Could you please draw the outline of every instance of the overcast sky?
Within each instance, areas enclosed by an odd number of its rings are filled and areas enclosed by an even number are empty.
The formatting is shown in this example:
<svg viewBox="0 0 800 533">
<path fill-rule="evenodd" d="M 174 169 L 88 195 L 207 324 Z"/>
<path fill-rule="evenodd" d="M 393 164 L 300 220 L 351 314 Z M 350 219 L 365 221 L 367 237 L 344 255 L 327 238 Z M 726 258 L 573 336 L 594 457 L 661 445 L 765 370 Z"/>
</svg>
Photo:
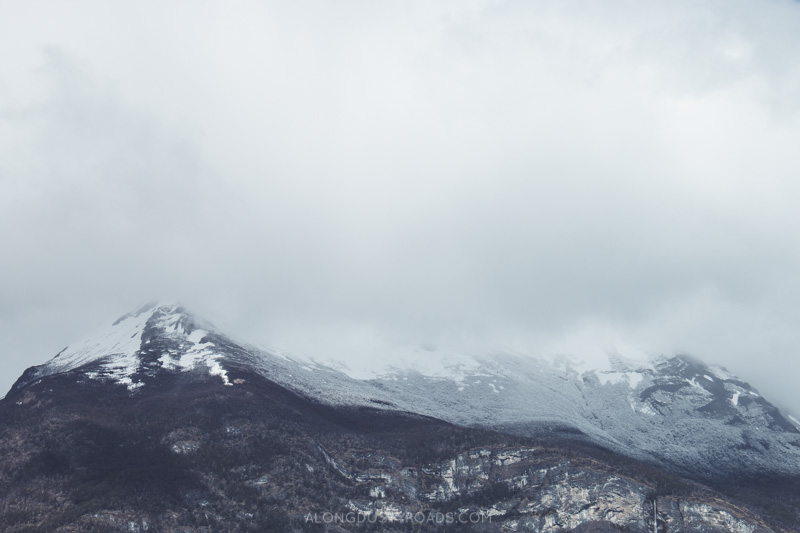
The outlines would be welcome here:
<svg viewBox="0 0 800 533">
<path fill-rule="evenodd" d="M 788 0 L 650 1 L 408 1 L 50 2 L 0 0 L 0 387 L 4 392 L 26 367 L 43 362 L 77 337 L 152 298 L 174 297 L 251 341 L 321 358 L 384 357 L 398 347 L 520 350 L 535 354 L 691 354 L 729 367 L 780 404 L 800 412 L 800 5 Z"/>
</svg>

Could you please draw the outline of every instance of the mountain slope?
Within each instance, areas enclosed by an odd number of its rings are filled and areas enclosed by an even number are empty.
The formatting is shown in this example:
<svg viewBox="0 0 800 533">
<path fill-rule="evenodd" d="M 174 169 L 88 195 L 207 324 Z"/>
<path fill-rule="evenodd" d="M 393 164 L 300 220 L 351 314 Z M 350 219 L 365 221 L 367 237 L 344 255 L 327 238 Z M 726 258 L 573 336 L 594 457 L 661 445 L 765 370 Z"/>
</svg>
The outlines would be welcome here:
<svg viewBox="0 0 800 533">
<path fill-rule="evenodd" d="M 405 368 L 371 379 L 356 379 L 330 367 L 263 350 L 234 340 L 175 303 L 146 305 L 65 349 L 45 364 L 26 370 L 1 402 L 7 435 L 30 423 L 18 417 L 26 409 L 41 417 L 46 428 L 57 420 L 109 420 L 108 405 L 128 405 L 128 411 L 141 425 L 150 411 L 170 412 L 172 402 L 187 402 L 186 391 L 202 389 L 228 407 L 233 398 L 262 398 L 264 390 L 280 391 L 281 398 L 292 398 L 290 412 L 305 424 L 291 434 L 309 436 L 322 411 L 335 420 L 347 417 L 346 431 L 356 431 L 350 438 L 363 439 L 363 428 L 353 430 L 353 412 L 365 417 L 371 427 L 425 420 L 443 434 L 454 433 L 439 450 L 457 469 L 446 475 L 447 467 L 428 464 L 427 471 L 441 473 L 439 492 L 406 479 L 400 485 L 417 487 L 405 496 L 423 505 L 445 505 L 486 489 L 487 474 L 465 467 L 475 479 L 457 491 L 451 486 L 459 464 L 473 461 L 476 434 L 494 443 L 497 430 L 515 455 L 528 446 L 579 449 L 580 469 L 560 471 L 570 480 L 602 456 L 607 476 L 626 471 L 626 464 L 640 465 L 628 474 L 641 497 L 659 489 L 659 475 L 674 480 L 663 485 L 684 488 L 663 493 L 675 499 L 662 503 L 679 517 L 695 512 L 679 507 L 688 500 L 723 501 L 723 496 L 700 496 L 708 489 L 679 478 L 690 478 L 728 493 L 727 513 L 739 505 L 732 502 L 744 494 L 744 517 L 748 506 L 780 527 L 797 518 L 798 501 L 782 496 L 778 506 L 769 494 L 800 493 L 800 431 L 749 385 L 722 370 L 682 356 L 635 363 L 615 358 L 605 369 L 586 369 L 568 360 L 553 362 L 508 353 L 462 359 L 432 376 Z M 570 484 L 562 480 L 559 505 L 519 512 L 520 501 L 510 507 L 518 510 L 503 519 L 520 514 L 520 530 L 545 531 L 547 509 L 558 509 L 560 527 L 577 527 L 588 520 L 578 521 L 566 509 L 573 496 L 563 492 Z M 153 442 L 170 442 L 189 451 L 205 447 L 204 431 L 175 412 L 175 428 L 154 430 Z M 27 457 L 45 471 L 83 463 L 68 450 L 34 457 L 6 442 L 12 453 Z M 635 497 L 624 522 L 607 519 L 610 508 L 593 517 L 637 532 L 643 527 L 646 498 Z M 340 459 L 328 452 L 327 464 L 352 483 L 361 484 L 358 460 L 348 475 Z M 57 415 L 57 396 L 81 398 L 74 412 Z M 529 460 L 526 483 L 537 478 L 535 500 L 554 481 L 538 479 Z M 498 494 L 522 488 L 506 473 L 497 477 Z M 204 405 L 219 426 L 236 411 L 217 410 L 209 399 Z M 272 403 L 254 400 L 243 409 L 270 412 Z M 74 430 L 59 422 L 54 430 L 31 441 Z M 136 428 L 114 417 L 113 427 L 127 434 Z M 404 442 L 402 433 L 394 435 L 402 447 L 423 446 L 420 440 Z M 279 431 L 270 433 L 273 442 L 296 442 Z M 596 498 L 607 498 L 603 490 L 595 489 Z M 380 452 L 391 457 L 394 444 Z M 10 472 L 19 467 L 5 463 Z"/>
<path fill-rule="evenodd" d="M 636 363 L 615 358 L 605 370 L 579 368 L 569 360 L 555 362 L 512 354 L 473 357 L 467 366 L 462 363 L 433 377 L 408 368 L 368 380 L 358 380 L 324 365 L 300 361 L 233 340 L 173 302 L 147 305 L 64 350 L 43 365 L 26 370 L 11 391 L 44 376 L 61 373 L 73 373 L 126 386 L 131 391 L 147 385 L 163 372 L 192 372 L 216 375 L 229 387 L 228 369 L 247 369 L 299 393 L 333 405 L 360 405 L 415 412 L 465 426 L 491 428 L 522 435 L 537 435 L 546 430 L 582 438 L 630 456 L 707 478 L 767 472 L 800 476 L 800 430 L 750 386 L 720 368 L 712 368 L 687 357 L 662 358 Z"/>
<path fill-rule="evenodd" d="M 760 510 L 711 489 L 594 446 L 548 437 L 535 439 L 455 426 L 432 418 L 383 409 L 327 405 L 299 395 L 249 370 L 229 369 L 227 386 L 220 376 L 205 371 L 161 372 L 133 391 L 121 384 L 68 372 L 47 375 L 11 393 L 0 404 L 0 529 L 11 532 L 162 531 L 521 531 L 650 532 L 653 526 L 653 499 L 658 500 L 658 530 L 705 533 L 782 531 L 759 518 Z"/>
</svg>

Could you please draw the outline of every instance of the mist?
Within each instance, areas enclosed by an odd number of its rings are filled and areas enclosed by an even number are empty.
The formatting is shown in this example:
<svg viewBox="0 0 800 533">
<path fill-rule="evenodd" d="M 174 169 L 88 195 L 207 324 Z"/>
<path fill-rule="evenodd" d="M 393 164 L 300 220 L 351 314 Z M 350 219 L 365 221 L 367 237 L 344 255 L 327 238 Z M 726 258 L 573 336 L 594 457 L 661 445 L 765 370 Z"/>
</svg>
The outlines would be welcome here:
<svg viewBox="0 0 800 533">
<path fill-rule="evenodd" d="M 512 350 L 533 355 L 567 353 L 584 356 L 686 353 L 729 368 L 784 408 L 798 412 L 800 257 L 800 155 L 800 4 L 788 0 L 701 2 L 474 1 L 466 2 L 187 2 L 163 3 L 51 2 L 5 3 L 0 23 L 0 359 L 4 392 L 27 366 L 42 363 L 75 339 L 152 298 L 171 297 L 249 341 L 316 358 L 349 361 L 402 356 L 403 350 Z"/>
</svg>

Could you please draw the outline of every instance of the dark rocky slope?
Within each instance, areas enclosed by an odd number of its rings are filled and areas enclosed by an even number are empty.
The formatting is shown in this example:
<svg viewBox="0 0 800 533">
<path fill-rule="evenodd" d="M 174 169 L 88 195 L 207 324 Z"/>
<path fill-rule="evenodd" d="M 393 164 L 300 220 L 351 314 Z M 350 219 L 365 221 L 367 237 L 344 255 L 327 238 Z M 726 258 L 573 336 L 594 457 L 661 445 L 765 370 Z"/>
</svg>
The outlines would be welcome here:
<svg viewBox="0 0 800 533">
<path fill-rule="evenodd" d="M 122 384 L 85 378 L 84 369 L 46 376 L 17 387 L 0 404 L 0 530 L 9 532 L 172 531 L 593 531 L 653 531 L 653 499 L 658 499 L 658 531 L 721 532 L 793 531 L 797 520 L 797 486 L 775 487 L 776 480 L 741 480 L 718 491 L 584 442 L 552 437 L 535 439 L 460 427 L 419 415 L 361 407 L 329 406 L 306 398 L 244 368 L 229 367 L 225 380 L 206 371 L 158 372 L 144 386 L 131 390 Z"/>
</svg>

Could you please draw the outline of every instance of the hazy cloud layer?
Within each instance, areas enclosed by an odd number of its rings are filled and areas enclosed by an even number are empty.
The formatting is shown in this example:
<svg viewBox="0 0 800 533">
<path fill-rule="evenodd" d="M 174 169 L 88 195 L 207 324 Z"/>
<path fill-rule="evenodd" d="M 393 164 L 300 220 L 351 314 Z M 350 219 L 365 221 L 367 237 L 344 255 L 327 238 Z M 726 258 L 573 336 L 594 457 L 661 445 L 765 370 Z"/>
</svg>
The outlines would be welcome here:
<svg viewBox="0 0 800 533">
<path fill-rule="evenodd" d="M 174 296 L 253 341 L 321 357 L 358 358 L 394 353 L 399 345 L 479 350 L 497 346 L 537 353 L 691 353 L 735 370 L 785 405 L 800 408 L 796 382 L 800 373 L 800 239 L 800 3 L 786 1 L 504 2 L 463 2 L 70 2 L 6 2 L 0 25 L 0 337 L 4 390 L 26 366 L 42 362 L 94 325 L 154 297 Z"/>
</svg>

